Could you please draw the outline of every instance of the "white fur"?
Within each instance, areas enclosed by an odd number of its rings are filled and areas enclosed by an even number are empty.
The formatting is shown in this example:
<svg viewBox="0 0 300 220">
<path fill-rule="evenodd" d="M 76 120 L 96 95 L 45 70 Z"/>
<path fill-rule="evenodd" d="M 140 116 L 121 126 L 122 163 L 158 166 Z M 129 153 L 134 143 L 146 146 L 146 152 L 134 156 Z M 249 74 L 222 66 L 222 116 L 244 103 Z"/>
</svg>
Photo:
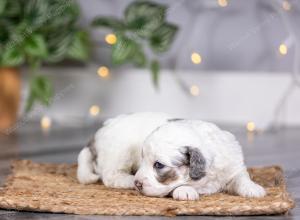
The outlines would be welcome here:
<svg viewBox="0 0 300 220">
<path fill-rule="evenodd" d="M 93 170 L 93 166 L 92 157 L 91 153 L 88 148 L 84 148 L 79 154 L 78 159 L 78 163 L 79 165 L 77 171 L 77 177 L 80 183 L 87 184 L 93 183 L 97 182 L 100 178 L 100 176 L 94 173 Z"/>
<path fill-rule="evenodd" d="M 163 113 L 138 113 L 127 115 L 122 115 L 106 121 L 104 125 L 95 135 L 95 146 L 97 153 L 97 163 L 94 163 L 88 148 L 84 148 L 79 155 L 78 160 L 78 181 L 85 184 L 96 182 L 100 177 L 106 186 L 118 188 L 134 188 L 134 179 L 143 183 L 143 188 L 141 191 L 144 195 L 162 197 L 171 193 L 174 199 L 183 200 L 195 200 L 199 198 L 199 194 L 209 194 L 221 191 L 225 191 L 247 197 L 261 197 L 265 195 L 265 190 L 251 180 L 245 167 L 241 147 L 232 134 L 226 131 L 221 130 L 214 124 L 197 120 L 184 120 L 167 122 L 173 117 Z M 196 181 L 190 179 L 188 174 L 189 166 L 174 166 L 173 161 L 182 156 L 181 148 L 185 146 L 190 146 L 199 149 L 206 161 L 206 175 L 201 179 Z M 156 161 L 160 161 L 168 167 L 165 169 L 171 169 L 175 170 L 178 177 L 177 179 L 167 184 L 163 184 L 157 181 L 157 174 L 153 166 Z M 132 174 L 132 170 L 138 170 L 134 177 Z"/>
<path fill-rule="evenodd" d="M 180 186 L 176 188 L 175 189 L 172 194 L 173 194 L 173 198 L 177 200 L 198 200 L 199 198 L 199 194 L 196 189 L 190 186 Z"/>
</svg>

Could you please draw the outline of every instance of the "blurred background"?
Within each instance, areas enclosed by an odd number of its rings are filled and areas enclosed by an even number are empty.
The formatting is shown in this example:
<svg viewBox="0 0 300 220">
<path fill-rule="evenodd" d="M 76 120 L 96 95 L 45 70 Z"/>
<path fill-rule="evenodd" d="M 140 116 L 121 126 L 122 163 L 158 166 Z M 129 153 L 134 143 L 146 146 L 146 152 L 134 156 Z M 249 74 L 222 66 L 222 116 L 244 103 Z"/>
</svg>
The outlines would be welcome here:
<svg viewBox="0 0 300 220">
<path fill-rule="evenodd" d="M 300 123 L 300 79 L 299 75 L 300 49 L 299 41 L 300 3 L 295 0 L 259 0 L 243 2 L 236 0 L 168 1 L 78 0 L 58 0 L 52 1 L 32 0 L 28 1 L 20 0 L 14 1 L 0 0 L 0 131 L 5 136 L 17 135 L 22 131 L 28 132 L 30 127 L 35 127 L 40 131 L 49 134 L 56 129 L 81 129 L 85 127 L 100 126 L 104 119 L 120 114 L 143 111 L 154 111 L 167 112 L 177 117 L 201 119 L 232 127 L 238 127 L 241 131 L 252 134 L 279 131 L 283 128 L 297 127 Z"/>
<path fill-rule="evenodd" d="M 285 168 L 289 188 L 298 204 L 300 200 L 299 180 L 300 135 L 300 28 L 300 0 L 254 0 L 250 1 L 230 0 L 161 0 L 157 1 L 103 0 L 0 0 L 0 183 L 9 172 L 10 161 L 14 159 L 28 159 L 41 162 L 74 163 L 79 151 L 93 135 L 105 119 L 120 114 L 144 111 L 155 111 L 171 113 L 174 117 L 200 119 L 213 122 L 234 133 L 243 146 L 247 165 L 256 166 L 279 164 Z M 293 214 L 300 214 L 299 208 Z"/>
<path fill-rule="evenodd" d="M 300 34 L 298 26 L 300 21 L 300 1 L 280 1 L 262 0 L 242 2 L 237 0 L 169 1 L 153 1 L 150 10 L 136 7 L 129 1 L 107 0 L 69 1 L 57 1 L 53 4 L 32 0 L 22 9 L 22 1 L 8 2 L 3 6 L 2 25 L 7 28 L 7 40 L 2 36 L 3 46 L 2 67 L 17 67 L 20 75 L 16 80 L 19 85 L 12 83 L 12 90 L 20 94 L 18 107 L 11 108 L 1 101 L 1 112 L 17 112 L 19 120 L 40 120 L 44 117 L 53 124 L 79 126 L 119 114 L 141 111 L 159 111 L 168 112 L 178 117 L 187 117 L 245 126 L 249 122 L 262 129 L 267 129 L 275 124 L 296 126 L 300 124 L 300 98 L 298 73 L 299 65 L 299 48 Z M 130 54 L 115 63 L 114 48 L 118 48 L 117 35 L 122 31 L 137 41 L 124 50 L 120 49 L 117 53 L 125 54 L 131 50 L 139 57 L 144 57 L 142 61 L 131 59 Z M 158 40 L 165 41 L 151 47 L 151 33 L 139 34 L 138 30 L 148 29 L 153 32 L 163 22 L 175 29 L 160 35 Z M 142 18 L 158 24 L 152 28 L 135 23 L 136 27 L 130 27 L 130 22 L 135 22 Z M 15 49 L 5 56 L 7 45 L 21 51 L 23 57 L 14 57 Z M 159 70 L 156 77 L 151 69 L 152 60 L 158 61 Z M 115 20 L 129 26 L 125 31 L 111 23 Z M 14 131 L 16 116 L 12 116 L 12 121 L 5 129 L 10 126 L 9 132 Z M 32 84 L 41 82 L 40 91 L 32 92 Z M 155 15 L 155 6 L 163 11 L 161 17 Z M 25 114 L 26 103 L 31 101 L 30 110 Z M 127 45 L 126 41 L 120 37 L 120 45 Z M 142 56 L 140 49 L 134 48 L 136 42 L 142 49 Z M 42 79 L 31 80 L 38 74 Z M 131 13 L 127 13 L 130 5 L 133 5 Z M 6 61 L 11 56 L 16 62 Z M 17 10 L 25 11 L 21 17 Z M 40 106 L 40 102 L 48 107 Z M 29 49 L 25 50 L 27 42 Z M 30 50 L 30 46 L 37 46 Z M 48 86 L 52 91 L 47 91 Z"/>
</svg>

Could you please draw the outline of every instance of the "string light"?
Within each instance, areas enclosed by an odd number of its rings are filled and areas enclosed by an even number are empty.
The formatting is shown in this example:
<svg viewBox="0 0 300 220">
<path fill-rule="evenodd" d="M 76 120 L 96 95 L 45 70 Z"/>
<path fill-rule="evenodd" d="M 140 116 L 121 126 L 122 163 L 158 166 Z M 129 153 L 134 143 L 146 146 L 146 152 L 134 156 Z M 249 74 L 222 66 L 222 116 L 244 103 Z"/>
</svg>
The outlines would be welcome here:
<svg viewBox="0 0 300 220">
<path fill-rule="evenodd" d="M 221 7 L 226 7 L 228 5 L 228 1 L 226 0 L 218 0 L 218 5 Z"/>
<path fill-rule="evenodd" d="M 282 55 L 286 55 L 288 51 L 288 47 L 284 44 L 283 43 L 281 44 L 280 45 L 278 49 L 280 54 Z"/>
<path fill-rule="evenodd" d="M 200 92 L 200 90 L 198 86 L 194 85 L 193 84 L 190 88 L 190 92 L 192 96 L 199 96 Z"/>
<path fill-rule="evenodd" d="M 101 66 L 97 71 L 98 75 L 103 78 L 107 78 L 109 75 L 109 69 L 105 66 Z"/>
<path fill-rule="evenodd" d="M 107 34 L 105 37 L 106 44 L 107 43 L 111 45 L 115 44 L 117 40 L 117 38 L 115 34 Z"/>
<path fill-rule="evenodd" d="M 191 54 L 191 61 L 195 64 L 200 64 L 202 61 L 201 55 L 198 53 L 195 52 Z"/>
<path fill-rule="evenodd" d="M 248 122 L 246 126 L 248 132 L 254 132 L 256 129 L 255 123 L 253 122 Z"/>
<path fill-rule="evenodd" d="M 94 105 L 90 107 L 89 112 L 91 116 L 97 116 L 100 112 L 101 110 L 99 106 L 95 105 Z"/>
<path fill-rule="evenodd" d="M 286 43 L 285 41 L 286 49 L 283 45 L 282 48 L 283 52 L 288 52 L 288 48 L 290 48 L 292 43 L 294 51 L 293 56 L 293 67 L 291 73 L 291 81 L 284 91 L 276 104 L 274 108 L 273 118 L 269 124 L 268 129 L 272 131 L 276 129 L 280 128 L 279 120 L 279 116 L 283 113 L 283 109 L 287 104 L 289 98 L 294 90 L 295 89 L 300 87 L 299 74 L 299 69 L 300 45 L 297 37 L 297 33 L 295 28 L 293 27 L 292 23 L 287 15 L 282 9 L 282 7 L 287 9 L 291 9 L 290 8 L 285 6 L 289 5 L 287 3 L 283 3 L 279 5 L 278 5 L 277 1 L 270 1 L 270 2 L 277 13 L 281 18 L 282 19 L 282 23 L 284 27 L 288 33 L 288 39 Z M 280 51 L 280 46 L 279 49 Z"/>
<path fill-rule="evenodd" d="M 247 134 L 247 139 L 249 143 L 252 143 L 254 140 L 254 135 L 256 134 L 255 130 L 256 132 L 256 126 L 254 122 L 249 122 L 246 124 Z"/>
<path fill-rule="evenodd" d="M 47 130 L 51 127 L 52 123 L 52 122 L 51 118 L 47 117 L 48 116 L 43 116 L 40 122 L 41 127 L 43 130 Z"/>
<path fill-rule="evenodd" d="M 287 1 L 286 0 L 282 2 L 282 8 L 287 11 L 291 10 L 291 4 Z"/>
</svg>

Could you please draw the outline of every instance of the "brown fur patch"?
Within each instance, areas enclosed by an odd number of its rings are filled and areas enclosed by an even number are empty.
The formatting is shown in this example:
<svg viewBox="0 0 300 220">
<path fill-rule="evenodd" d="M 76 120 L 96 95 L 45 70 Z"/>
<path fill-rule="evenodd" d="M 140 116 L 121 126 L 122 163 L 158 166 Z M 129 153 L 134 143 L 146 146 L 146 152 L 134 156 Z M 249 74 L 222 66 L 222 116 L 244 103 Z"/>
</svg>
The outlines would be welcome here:
<svg viewBox="0 0 300 220">
<path fill-rule="evenodd" d="M 166 185 L 178 179 L 178 176 L 175 170 L 173 169 L 170 170 L 160 174 L 158 174 L 157 178 L 158 182 L 162 183 L 162 184 Z"/>
</svg>

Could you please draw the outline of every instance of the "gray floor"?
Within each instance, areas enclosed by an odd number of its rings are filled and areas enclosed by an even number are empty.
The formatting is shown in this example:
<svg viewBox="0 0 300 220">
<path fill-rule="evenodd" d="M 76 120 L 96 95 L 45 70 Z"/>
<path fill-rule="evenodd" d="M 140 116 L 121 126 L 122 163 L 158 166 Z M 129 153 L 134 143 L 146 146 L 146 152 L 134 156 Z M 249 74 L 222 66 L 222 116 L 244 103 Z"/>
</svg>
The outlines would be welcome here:
<svg viewBox="0 0 300 220">
<path fill-rule="evenodd" d="M 54 128 L 51 132 L 47 133 L 42 132 L 36 124 L 28 124 L 18 130 L 17 134 L 10 136 L 0 136 L 0 182 L 3 182 L 5 177 L 9 172 L 9 164 L 12 159 L 20 158 L 43 162 L 58 162 L 72 163 L 76 161 L 76 157 L 79 151 L 96 130 L 98 126 L 93 126 L 80 128 Z M 278 216 L 232 217 L 227 217 L 224 219 L 300 219 L 300 128 L 288 128 L 275 132 L 267 132 L 255 135 L 254 137 L 249 137 L 244 128 L 238 127 L 222 126 L 235 134 L 243 146 L 247 165 L 250 166 L 257 166 L 277 164 L 281 165 L 285 170 L 288 187 L 288 191 L 292 194 L 296 201 L 297 205 L 288 215 Z M 0 210 L 0 220 L 9 219 L 48 219 L 52 220 L 61 219 L 72 219 L 76 220 L 95 219 L 135 219 L 139 218 L 148 219 L 168 219 L 161 217 L 145 217 L 93 216 L 82 216 L 58 214 L 23 212 Z M 216 217 L 208 217 L 191 216 L 187 217 L 177 217 L 177 219 L 213 219 Z"/>
</svg>

